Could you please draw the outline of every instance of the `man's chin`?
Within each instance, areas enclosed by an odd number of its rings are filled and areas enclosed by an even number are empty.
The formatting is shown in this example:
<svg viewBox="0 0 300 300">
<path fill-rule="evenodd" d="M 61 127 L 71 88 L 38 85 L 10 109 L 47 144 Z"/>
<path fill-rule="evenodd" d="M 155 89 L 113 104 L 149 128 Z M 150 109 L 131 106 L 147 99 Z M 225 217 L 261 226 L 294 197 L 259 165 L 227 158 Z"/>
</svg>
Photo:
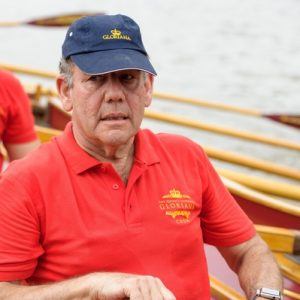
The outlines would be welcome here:
<svg viewBox="0 0 300 300">
<path fill-rule="evenodd" d="M 119 130 L 115 130 L 112 132 L 108 132 L 110 133 L 102 137 L 102 140 L 103 144 L 111 146 L 119 146 L 127 144 L 132 139 L 132 135 L 129 135 L 129 134 Z"/>
</svg>

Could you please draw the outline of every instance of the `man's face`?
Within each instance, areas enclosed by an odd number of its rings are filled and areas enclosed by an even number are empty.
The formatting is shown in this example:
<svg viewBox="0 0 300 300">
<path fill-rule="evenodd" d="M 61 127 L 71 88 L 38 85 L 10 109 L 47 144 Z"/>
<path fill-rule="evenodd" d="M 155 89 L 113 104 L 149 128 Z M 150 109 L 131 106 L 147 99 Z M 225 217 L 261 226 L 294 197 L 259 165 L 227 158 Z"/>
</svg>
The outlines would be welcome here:
<svg viewBox="0 0 300 300">
<path fill-rule="evenodd" d="M 73 110 L 72 115 L 73 124 L 74 128 L 82 139 L 95 145 L 105 145 L 116 146 L 126 144 L 137 132 L 140 127 L 143 117 L 145 107 L 150 106 L 152 94 L 153 77 L 146 74 L 138 70 L 124 70 L 101 75 L 88 75 L 84 73 L 76 66 L 73 67 L 73 86 L 67 90 L 65 101 L 63 98 L 63 103 L 66 110 Z"/>
</svg>

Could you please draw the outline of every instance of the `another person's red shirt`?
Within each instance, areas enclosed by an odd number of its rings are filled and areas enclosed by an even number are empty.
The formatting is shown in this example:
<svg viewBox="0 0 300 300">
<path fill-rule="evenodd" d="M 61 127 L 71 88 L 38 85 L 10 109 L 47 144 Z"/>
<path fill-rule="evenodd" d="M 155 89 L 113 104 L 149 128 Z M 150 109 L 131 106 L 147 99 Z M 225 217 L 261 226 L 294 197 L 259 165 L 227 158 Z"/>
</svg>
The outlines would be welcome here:
<svg viewBox="0 0 300 300">
<path fill-rule="evenodd" d="M 8 71 L 0 70 L 0 142 L 15 144 L 33 141 L 37 138 L 34 128 L 34 119 L 31 110 L 30 101 L 19 81 L 10 73 Z M 3 162 L 3 158 L 0 152 L 0 173 L 1 171 Z"/>
<path fill-rule="evenodd" d="M 198 145 L 183 137 L 165 134 L 156 135 L 147 130 L 140 130 L 135 141 L 135 154 L 133 167 L 126 187 L 110 163 L 100 162 L 86 153 L 74 140 L 70 122 L 63 135 L 42 146 L 23 159 L 12 162 L 0 181 L 0 281 L 10 281 L 24 279 L 30 284 L 53 282 L 92 272 L 113 271 L 152 275 L 160 278 L 163 282 L 175 295 L 177 300 L 198 299 L 210 299 L 210 287 L 204 249 L 204 243 L 220 246 L 232 246 L 250 239 L 255 233 L 253 225 L 223 185 L 203 151 Z"/>
</svg>

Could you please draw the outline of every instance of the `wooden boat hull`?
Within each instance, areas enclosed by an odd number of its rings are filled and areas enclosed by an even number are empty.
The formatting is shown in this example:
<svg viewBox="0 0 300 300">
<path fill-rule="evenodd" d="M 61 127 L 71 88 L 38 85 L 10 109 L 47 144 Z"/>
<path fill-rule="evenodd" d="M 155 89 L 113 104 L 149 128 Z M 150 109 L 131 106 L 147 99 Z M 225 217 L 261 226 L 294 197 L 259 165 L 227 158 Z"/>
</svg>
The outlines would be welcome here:
<svg viewBox="0 0 300 300">
<path fill-rule="evenodd" d="M 287 228 L 300 229 L 300 218 L 291 214 L 268 207 L 262 205 L 254 202 L 249 201 L 249 200 L 237 195 L 233 194 L 234 197 L 238 203 L 255 224 L 259 224 L 280 227 Z"/>
<path fill-rule="evenodd" d="M 246 187 L 238 183 L 227 178 L 221 177 L 224 183 L 231 193 L 235 198 L 238 203 L 255 224 L 267 225 L 271 226 L 280 227 L 300 230 L 300 211 L 299 202 L 295 200 L 280 199 L 265 194 L 257 191 L 251 188 Z"/>
<path fill-rule="evenodd" d="M 60 109 L 53 103 L 49 102 L 48 113 L 48 122 L 51 128 L 57 129 L 60 130 L 64 130 L 64 129 L 66 125 L 71 119 L 70 114 L 69 114 L 61 109 Z"/>
</svg>

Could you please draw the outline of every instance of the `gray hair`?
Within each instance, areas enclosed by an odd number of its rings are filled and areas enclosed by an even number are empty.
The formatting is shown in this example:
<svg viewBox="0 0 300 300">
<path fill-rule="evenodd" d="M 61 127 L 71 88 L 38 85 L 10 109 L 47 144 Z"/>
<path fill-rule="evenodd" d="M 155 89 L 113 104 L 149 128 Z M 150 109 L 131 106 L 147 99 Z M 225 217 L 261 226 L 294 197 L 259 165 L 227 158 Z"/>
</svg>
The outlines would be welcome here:
<svg viewBox="0 0 300 300">
<path fill-rule="evenodd" d="M 68 58 L 66 59 L 62 57 L 59 63 L 59 72 L 64 78 L 64 79 L 70 89 L 73 85 L 73 70 L 74 64 L 71 58 Z"/>
<path fill-rule="evenodd" d="M 64 78 L 64 79 L 70 89 L 73 85 L 73 71 L 74 63 L 71 58 L 68 58 L 66 59 L 62 57 L 59 63 L 59 72 Z M 145 71 L 141 71 L 142 73 L 143 78 L 145 81 L 148 75 L 149 77 L 149 73 Z"/>
</svg>

